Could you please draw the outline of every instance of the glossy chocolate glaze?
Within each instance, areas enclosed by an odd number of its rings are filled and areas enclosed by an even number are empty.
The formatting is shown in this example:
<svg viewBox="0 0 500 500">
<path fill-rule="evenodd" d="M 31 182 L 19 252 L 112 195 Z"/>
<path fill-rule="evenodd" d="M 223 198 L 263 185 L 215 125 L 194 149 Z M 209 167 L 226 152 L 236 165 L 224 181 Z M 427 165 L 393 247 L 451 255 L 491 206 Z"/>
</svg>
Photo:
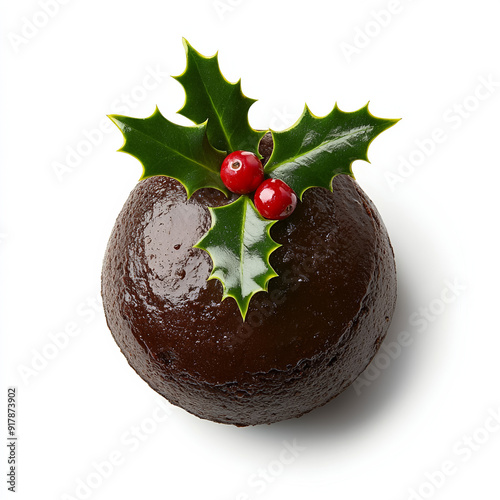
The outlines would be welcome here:
<svg viewBox="0 0 500 500">
<path fill-rule="evenodd" d="M 229 298 L 221 302 L 222 286 L 217 280 L 206 281 L 212 268 L 208 253 L 192 247 L 210 227 L 209 206 L 219 206 L 231 202 L 221 193 L 212 189 L 200 190 L 187 201 L 184 189 L 177 181 L 164 177 L 154 177 L 140 182 L 132 192 L 116 222 L 105 255 L 102 279 L 102 292 L 108 324 L 118 344 L 134 369 L 155 389 L 172 402 L 203 418 L 239 425 L 268 423 L 300 415 L 327 402 L 351 383 L 368 364 L 386 334 L 395 305 L 396 285 L 394 258 L 386 231 L 375 208 L 354 180 L 346 176 L 336 176 L 332 193 L 322 188 L 309 189 L 291 217 L 274 225 L 270 235 L 282 246 L 271 255 L 270 261 L 279 276 L 270 280 L 268 293 L 259 293 L 252 298 L 245 324 L 233 299 Z M 267 157 L 272 147 L 267 138 L 261 150 Z"/>
</svg>

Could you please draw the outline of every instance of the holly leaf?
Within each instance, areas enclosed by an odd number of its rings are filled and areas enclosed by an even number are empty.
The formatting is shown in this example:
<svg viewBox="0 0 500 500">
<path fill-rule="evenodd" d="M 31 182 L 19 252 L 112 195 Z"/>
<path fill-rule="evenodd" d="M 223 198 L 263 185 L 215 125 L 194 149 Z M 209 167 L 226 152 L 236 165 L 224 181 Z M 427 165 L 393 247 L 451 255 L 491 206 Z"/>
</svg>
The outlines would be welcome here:
<svg viewBox="0 0 500 500">
<path fill-rule="evenodd" d="M 260 156 L 258 152 L 258 144 L 265 132 L 258 132 L 251 128 L 248 122 L 248 110 L 256 100 L 244 96 L 241 89 L 241 80 L 234 84 L 228 82 L 223 76 L 220 71 L 217 54 L 209 58 L 205 57 L 196 51 L 184 38 L 183 42 L 186 52 L 187 63 L 185 72 L 174 78 L 182 84 L 186 93 L 186 100 L 179 113 L 197 123 L 203 123 L 208 119 L 207 133 L 210 142 L 215 148 L 229 153 L 238 150 L 250 151 Z"/>
<path fill-rule="evenodd" d="M 256 293 L 267 290 L 269 280 L 277 275 L 269 263 L 269 255 L 281 245 L 272 240 L 269 230 L 276 221 L 270 221 L 265 219 L 259 214 L 250 198 L 246 196 L 240 196 L 235 202 L 221 207 L 209 208 L 212 218 L 212 227 L 195 246 L 208 252 L 213 262 L 213 268 L 209 279 L 218 279 L 223 285 L 223 300 L 228 297 L 233 297 L 236 301 L 244 321 L 247 313 L 250 300 Z"/>
<path fill-rule="evenodd" d="M 369 113 L 368 105 L 354 112 L 343 112 L 336 105 L 330 113 L 323 117 L 315 117 L 307 106 L 296 124 L 282 132 L 272 132 L 275 147 L 264 171 L 271 177 L 281 179 L 294 189 L 301 200 L 304 193 L 310 187 L 324 187 L 331 190 L 333 178 L 340 173 L 353 176 L 351 165 L 356 160 L 368 161 L 367 154 L 368 147 L 375 137 L 400 120 L 378 118 Z"/>
<path fill-rule="evenodd" d="M 207 123 L 187 127 L 178 125 L 164 118 L 157 107 L 155 111 L 149 118 L 141 119 L 110 114 L 109 118 L 116 124 L 123 134 L 125 140 L 123 145 L 118 151 L 126 152 L 139 160 L 143 166 L 143 173 L 140 180 L 153 176 L 162 175 L 174 178 L 183 184 L 186 190 L 188 198 L 198 189 L 208 187 L 214 188 L 229 194 L 220 177 L 220 167 L 226 155 L 211 146 L 207 137 Z"/>
</svg>

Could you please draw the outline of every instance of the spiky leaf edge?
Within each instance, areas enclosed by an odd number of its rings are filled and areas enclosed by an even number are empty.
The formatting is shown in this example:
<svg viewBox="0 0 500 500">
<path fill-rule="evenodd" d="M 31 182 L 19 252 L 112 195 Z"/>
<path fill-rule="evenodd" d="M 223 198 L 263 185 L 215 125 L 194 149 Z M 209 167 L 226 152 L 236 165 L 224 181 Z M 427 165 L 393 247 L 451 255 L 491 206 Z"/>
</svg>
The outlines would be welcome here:
<svg viewBox="0 0 500 500">
<path fill-rule="evenodd" d="M 340 109 L 336 102 L 331 112 L 323 116 L 315 115 L 305 103 L 304 109 L 301 115 L 293 125 L 282 131 L 277 131 L 269 130 L 273 138 L 273 143 L 275 146 L 276 135 L 292 132 L 294 128 L 300 125 L 300 123 L 306 114 L 308 114 L 315 119 L 323 119 L 336 110 L 344 114 L 356 113 L 365 110 L 369 116 L 377 120 L 392 122 L 392 123 L 382 130 L 369 141 L 366 148 L 366 152 L 363 158 L 357 158 L 351 161 L 345 172 L 338 172 L 333 175 L 330 181 L 329 186 L 330 191 L 333 191 L 333 179 L 340 174 L 345 174 L 350 176 L 355 179 L 352 169 L 352 164 L 356 161 L 361 160 L 371 164 L 371 162 L 368 158 L 368 151 L 371 144 L 380 134 L 393 126 L 402 119 L 387 119 L 378 117 L 372 114 L 369 109 L 370 100 L 366 105 L 352 112 L 346 112 Z M 272 171 L 279 169 L 279 166 L 274 168 L 270 168 L 272 165 L 273 153 L 266 164 L 264 168 L 266 174 L 273 178 L 280 178 L 272 175 Z M 310 185 L 297 194 L 302 202 L 304 192 L 305 193 L 309 189 L 315 187 L 326 187 L 322 186 Z"/>
<path fill-rule="evenodd" d="M 222 279 L 214 275 L 216 264 L 213 256 L 210 251 L 200 245 L 214 227 L 216 223 L 217 211 L 238 202 L 243 198 L 248 198 L 248 200 L 252 205 L 255 208 L 252 200 L 244 194 L 230 204 L 219 207 L 208 207 L 211 217 L 211 227 L 193 247 L 200 249 L 208 253 L 211 259 L 213 265 L 211 273 L 207 281 L 210 280 L 216 279 L 222 284 L 223 290 L 223 294 L 221 302 L 230 297 L 234 299 L 241 313 L 243 321 L 245 321 L 251 299 L 259 292 L 267 292 L 269 283 L 271 279 L 279 276 L 271 265 L 269 259 L 271 254 L 282 245 L 274 241 L 270 234 L 271 227 L 279 220 L 268 220 L 268 224 L 266 228 L 266 235 L 268 239 L 272 244 L 272 248 L 266 253 L 264 261 L 267 266 L 271 271 L 267 277 L 263 287 L 259 290 L 256 290 L 250 294 L 244 304 L 240 304 L 237 298 L 233 293 L 227 293 L 226 286 Z"/>
<path fill-rule="evenodd" d="M 226 79 L 221 70 L 218 58 L 219 50 L 212 56 L 205 56 L 199 52 L 184 38 L 182 40 L 186 55 L 186 68 L 181 74 L 171 77 L 181 84 L 185 92 L 185 97 L 183 105 L 177 112 L 178 113 L 194 122 L 192 119 L 184 115 L 183 110 L 188 106 L 188 96 L 183 83 L 182 79 L 188 71 L 189 50 L 191 51 L 201 59 L 210 60 L 215 58 L 220 75 L 227 84 L 231 86 L 237 85 L 239 87 L 239 91 L 242 97 L 251 101 L 250 107 L 258 100 L 249 97 L 244 94 L 241 88 L 241 77 L 235 84 Z M 252 128 L 248 119 L 248 110 L 245 119 L 250 131 L 255 133 L 258 137 L 255 148 L 252 148 L 251 152 L 255 153 L 259 158 L 263 158 L 259 151 L 259 146 L 260 142 L 267 131 L 259 131 Z M 235 149 L 228 147 L 228 151 L 224 151 L 228 154 L 233 153 Z M 217 115 L 219 114 L 214 110 Z"/>
<path fill-rule="evenodd" d="M 159 175 L 172 178 L 178 181 L 185 188 L 188 200 L 197 190 L 205 188 L 213 188 L 223 193 L 227 197 L 229 196 L 229 192 L 222 182 L 222 186 L 210 183 L 204 186 L 197 187 L 196 189 L 192 190 L 180 179 L 172 175 L 162 174 L 156 174 L 146 175 L 146 167 L 140 158 L 131 152 L 125 150 L 127 142 L 127 138 L 125 134 L 125 130 L 120 125 L 121 121 L 119 119 L 122 115 L 111 114 L 113 115 L 106 115 L 120 131 L 122 133 L 123 141 L 123 145 L 116 151 L 127 154 L 139 161 L 143 169 L 143 173 L 139 179 L 139 181 Z M 210 145 L 206 132 L 208 120 L 205 121 L 205 122 L 191 126 L 183 126 L 170 122 L 175 125 L 187 129 L 205 129 L 204 140 L 217 152 L 224 154 L 225 152 L 217 150 Z M 154 112 L 149 116 L 141 120 L 146 120 L 153 117 L 158 114 L 168 121 L 162 114 L 156 105 Z M 122 125 L 126 128 L 126 123 Z"/>
</svg>

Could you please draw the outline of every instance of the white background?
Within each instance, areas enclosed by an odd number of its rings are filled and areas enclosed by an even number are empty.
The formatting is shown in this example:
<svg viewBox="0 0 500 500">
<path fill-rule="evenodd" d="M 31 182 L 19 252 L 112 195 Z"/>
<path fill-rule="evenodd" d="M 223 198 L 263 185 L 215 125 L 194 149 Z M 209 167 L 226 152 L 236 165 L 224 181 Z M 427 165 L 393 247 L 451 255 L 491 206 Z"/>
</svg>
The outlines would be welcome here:
<svg viewBox="0 0 500 500">
<path fill-rule="evenodd" d="M 0 56 L 2 63 L 0 102 L 1 219 L 0 223 L 2 360 L 1 435 L 6 436 L 6 386 L 18 387 L 18 499 L 114 498 L 295 499 L 303 498 L 444 499 L 499 498 L 500 426 L 499 362 L 497 197 L 499 181 L 498 145 L 500 134 L 499 4 L 494 0 L 468 2 L 417 0 L 330 1 L 200 0 L 187 2 L 95 0 L 47 2 L 45 15 L 39 0 L 2 2 Z M 117 112 L 145 118 L 158 106 L 169 119 L 187 123 L 175 114 L 185 99 L 181 85 L 168 77 L 184 70 L 183 35 L 205 56 L 219 51 L 221 70 L 231 82 L 241 77 L 244 93 L 260 100 L 250 109 L 253 127 L 284 129 L 298 118 L 306 101 L 316 115 L 325 115 L 337 101 L 341 109 L 352 112 L 368 102 L 374 115 L 404 119 L 376 140 L 370 150 L 371 164 L 356 161 L 353 169 L 360 184 L 377 205 L 388 228 L 398 260 L 399 303 L 385 346 L 393 345 L 393 357 L 381 357 L 354 387 L 326 406 L 294 421 L 243 429 L 203 421 L 163 402 L 130 368 L 108 332 L 98 300 L 101 260 L 115 218 L 142 171 L 133 157 L 114 152 L 122 145 L 121 133 L 106 124 L 105 114 Z M 6 491 L 7 447 L 1 444 L 2 497 Z M 400 332 L 407 332 L 411 345 L 395 348 Z M 295 456 L 285 451 L 286 443 L 297 448 Z M 68 152 L 80 150 L 86 156 L 76 159 Z"/>
</svg>

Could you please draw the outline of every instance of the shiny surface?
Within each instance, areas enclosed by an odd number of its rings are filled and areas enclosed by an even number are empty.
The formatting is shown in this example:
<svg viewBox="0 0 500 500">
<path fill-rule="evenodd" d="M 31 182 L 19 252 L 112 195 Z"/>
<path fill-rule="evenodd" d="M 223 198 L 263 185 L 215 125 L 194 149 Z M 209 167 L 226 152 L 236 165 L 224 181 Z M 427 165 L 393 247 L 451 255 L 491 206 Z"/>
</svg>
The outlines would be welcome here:
<svg viewBox="0 0 500 500">
<path fill-rule="evenodd" d="M 314 116 L 306 106 L 302 115 L 293 127 L 281 132 L 273 132 L 275 143 L 272 155 L 265 169 L 266 175 L 283 180 L 292 188 L 301 200 L 303 193 L 312 186 L 319 186 L 330 189 L 332 179 L 335 175 L 342 174 L 352 175 L 351 164 L 356 160 L 367 160 L 368 146 L 380 133 L 394 125 L 399 120 L 384 119 L 373 116 L 368 109 L 368 105 L 354 112 L 343 112 L 336 105 L 328 115 L 321 117 Z"/>
<path fill-rule="evenodd" d="M 221 302 L 223 286 L 216 280 L 206 281 L 212 268 L 208 253 L 192 247 L 210 227 L 210 215 L 207 206 L 220 206 L 231 201 L 218 191 L 201 189 L 188 200 L 182 186 L 172 179 L 156 177 L 140 182 L 132 192 L 116 222 L 104 260 L 102 288 L 108 326 L 129 362 L 148 383 L 172 402 L 201 417 L 221 422 L 245 425 L 275 421 L 300 415 L 326 402 L 344 389 L 366 366 L 375 353 L 388 328 L 394 307 L 396 289 L 394 259 L 387 235 L 374 206 L 351 177 L 339 176 L 334 179 L 334 193 L 321 189 L 310 189 L 291 217 L 272 226 L 271 235 L 282 246 L 272 253 L 270 261 L 279 276 L 269 281 L 269 291 L 253 296 L 245 324 L 233 299 Z"/>
<path fill-rule="evenodd" d="M 231 192 L 239 194 L 247 194 L 256 190 L 264 179 L 264 170 L 261 162 L 255 154 L 247 151 L 235 151 L 226 157 L 222 164 L 220 172 L 221 178 L 224 184 Z"/>
<path fill-rule="evenodd" d="M 214 191 L 198 192 L 187 202 L 182 186 L 168 178 L 156 177 L 141 182 L 134 191 L 125 212 L 119 220 L 120 230 L 112 256 L 120 276 L 114 273 L 118 288 L 117 305 L 138 341 L 151 352 L 168 352 L 171 358 L 170 368 L 196 373 L 205 380 L 218 383 L 241 379 L 246 372 L 268 371 L 270 367 L 283 370 L 305 358 L 312 358 L 321 349 L 336 342 L 358 310 L 375 265 L 372 249 L 373 228 L 342 207 L 335 207 L 328 192 L 316 192 L 299 205 L 292 216 L 273 227 L 272 237 L 283 246 L 271 254 L 271 263 L 280 277 L 270 280 L 269 292 L 256 295 L 250 303 L 247 323 L 253 331 L 243 344 L 237 342 L 239 332 L 245 331 L 241 316 L 233 300 L 222 301 L 222 285 L 216 280 L 207 281 L 212 266 L 209 254 L 192 247 L 210 227 L 210 215 L 205 206 L 217 206 L 225 202 L 225 197 Z M 344 179 L 343 189 L 353 196 L 355 192 L 348 179 Z M 277 294 L 281 297 L 280 304 L 269 299 Z"/>
<path fill-rule="evenodd" d="M 171 122 L 164 117 L 157 108 L 150 117 L 142 119 L 116 115 L 110 115 L 111 119 L 121 131 L 124 137 L 125 141 L 119 151 L 127 153 L 138 159 L 143 167 L 142 179 L 160 175 L 169 176 L 183 183 L 189 196 L 199 188 L 209 187 L 214 188 L 226 193 L 227 191 L 220 177 L 220 166 L 224 159 L 224 153 L 215 149 L 209 142 L 207 138 L 207 122 L 199 125 L 184 127 Z"/>
<path fill-rule="evenodd" d="M 285 183 L 279 179 L 268 179 L 260 185 L 255 194 L 254 199 L 255 205 L 262 216 L 268 219 L 277 220 L 282 220 L 290 216 L 296 208 L 297 202 L 297 197 L 291 188 Z"/>
<path fill-rule="evenodd" d="M 212 226 L 208 233 L 197 243 L 196 247 L 205 250 L 211 257 L 213 264 L 213 269 L 210 278 L 217 278 L 223 286 L 224 291 L 222 300 L 230 297 L 236 301 L 243 319 L 247 313 L 250 300 L 258 292 L 267 290 L 268 281 L 277 275 L 269 264 L 269 256 L 279 245 L 270 238 L 269 232 L 275 221 L 271 222 L 262 218 L 257 211 L 252 202 L 247 196 L 241 196 L 231 204 L 216 208 L 210 208 L 212 219 Z"/>
<path fill-rule="evenodd" d="M 255 100 L 245 96 L 241 89 L 241 80 L 234 84 L 228 82 L 220 72 L 217 55 L 210 57 L 206 57 L 197 52 L 185 39 L 184 46 L 186 53 L 186 69 L 182 74 L 174 78 L 183 85 L 186 95 L 184 106 L 177 112 L 196 123 L 203 123 L 207 121 L 207 128 L 208 138 L 211 144 L 220 151 L 228 152 L 240 150 L 257 152 L 259 142 L 265 131 L 259 132 L 251 128 L 247 120 L 243 119 Z"/>
</svg>

